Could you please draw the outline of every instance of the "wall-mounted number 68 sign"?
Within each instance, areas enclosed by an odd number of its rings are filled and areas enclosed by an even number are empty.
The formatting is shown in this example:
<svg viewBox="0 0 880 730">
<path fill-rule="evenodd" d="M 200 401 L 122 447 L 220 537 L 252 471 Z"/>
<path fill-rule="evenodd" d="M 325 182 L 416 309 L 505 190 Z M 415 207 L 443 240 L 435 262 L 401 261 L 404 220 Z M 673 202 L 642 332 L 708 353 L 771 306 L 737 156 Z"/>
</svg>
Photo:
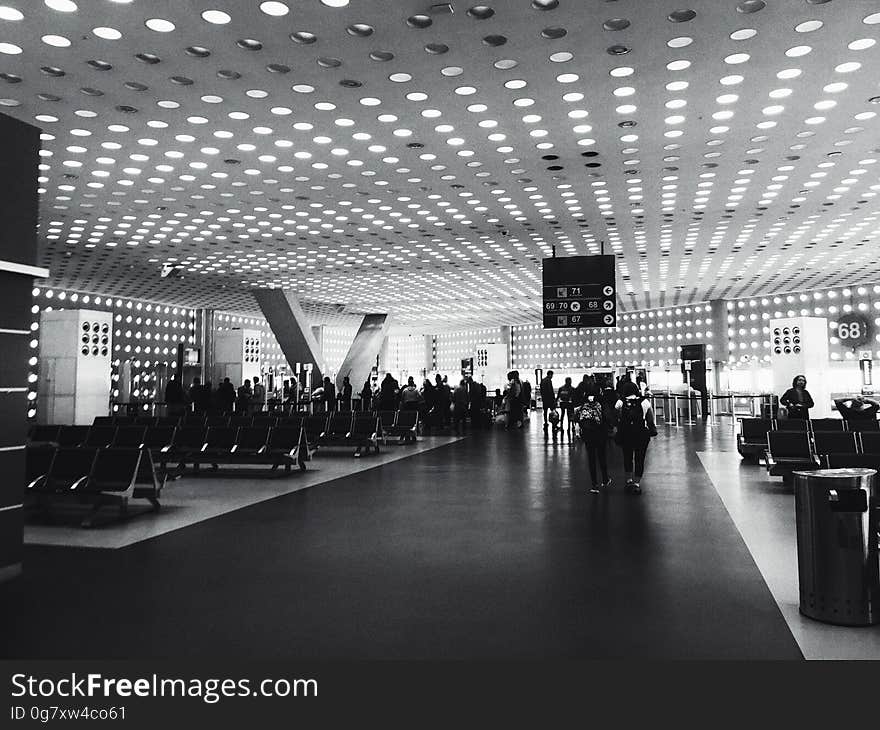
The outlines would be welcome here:
<svg viewBox="0 0 880 730">
<path fill-rule="evenodd" d="M 857 314 L 853 313 L 841 316 L 837 323 L 837 327 L 836 334 L 842 345 L 853 348 L 865 344 L 870 340 L 871 334 L 871 322 L 866 318 Z"/>
</svg>

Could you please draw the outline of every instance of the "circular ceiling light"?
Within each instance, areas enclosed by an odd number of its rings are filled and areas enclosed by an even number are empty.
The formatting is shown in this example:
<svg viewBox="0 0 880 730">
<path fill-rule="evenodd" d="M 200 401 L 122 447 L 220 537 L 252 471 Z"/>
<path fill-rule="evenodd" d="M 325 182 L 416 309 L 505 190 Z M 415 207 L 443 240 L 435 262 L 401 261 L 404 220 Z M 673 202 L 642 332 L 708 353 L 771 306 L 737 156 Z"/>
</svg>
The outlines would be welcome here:
<svg viewBox="0 0 880 730">
<path fill-rule="evenodd" d="M 349 4 L 349 0 L 321 0 L 321 3 L 329 7 L 338 8 L 347 6 Z"/>
<path fill-rule="evenodd" d="M 78 8 L 75 2 L 71 0 L 44 0 L 44 4 L 51 9 L 61 12 L 76 12 Z"/>
<path fill-rule="evenodd" d="M 750 28 L 743 28 L 735 31 L 731 33 L 729 37 L 734 40 L 740 41 L 749 39 L 757 35 L 757 30 Z"/>
<path fill-rule="evenodd" d="M 221 25 L 231 23 L 231 16 L 224 11 L 210 9 L 212 10 L 206 10 L 201 13 L 201 16 L 204 21 L 213 24 Z"/>
<path fill-rule="evenodd" d="M 70 46 L 71 42 L 67 37 L 50 34 L 42 36 L 41 40 L 48 45 L 61 48 Z"/>
<path fill-rule="evenodd" d="M 806 33 L 815 31 L 823 27 L 824 23 L 818 20 L 807 20 L 795 26 L 795 31 L 801 33 Z"/>
<path fill-rule="evenodd" d="M 100 38 L 108 40 L 118 40 L 122 37 L 122 33 L 115 28 L 105 27 L 98 27 L 93 29 L 93 33 Z"/>
<path fill-rule="evenodd" d="M 275 0 L 268 0 L 260 4 L 260 10 L 265 14 L 275 17 L 282 17 L 288 14 L 289 10 L 288 6 L 282 2 L 279 2 Z"/>
<path fill-rule="evenodd" d="M 853 50 L 864 50 L 872 47 L 876 44 L 876 40 L 872 38 L 864 38 L 853 41 L 848 44 L 848 49 Z"/>
<path fill-rule="evenodd" d="M 19 11 L 17 9 L 5 6 L 0 6 L 0 20 L 15 21 L 19 21 L 23 19 L 23 14 Z"/>
<path fill-rule="evenodd" d="M 145 21 L 145 26 L 151 30 L 158 32 L 165 33 L 172 32 L 176 26 L 170 21 L 159 18 L 150 18 Z"/>
</svg>

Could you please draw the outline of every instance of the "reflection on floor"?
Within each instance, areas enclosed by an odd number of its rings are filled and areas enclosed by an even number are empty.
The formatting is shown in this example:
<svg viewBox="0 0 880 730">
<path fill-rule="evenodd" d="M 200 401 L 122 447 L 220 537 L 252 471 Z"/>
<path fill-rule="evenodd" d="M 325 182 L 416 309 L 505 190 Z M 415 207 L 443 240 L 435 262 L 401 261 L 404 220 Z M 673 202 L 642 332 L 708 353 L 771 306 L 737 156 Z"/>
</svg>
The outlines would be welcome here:
<svg viewBox="0 0 880 730">
<path fill-rule="evenodd" d="M 139 514 L 123 522 L 116 522 L 91 529 L 78 527 L 78 519 L 66 520 L 67 524 L 26 524 L 25 543 L 32 544 L 117 549 L 213 518 L 247 506 L 358 473 L 453 442 L 458 437 L 432 436 L 422 438 L 415 444 L 388 444 L 381 453 L 354 459 L 349 450 L 335 449 L 320 452 L 310 461 L 306 472 L 296 471 L 289 475 L 267 476 L 269 467 L 258 467 L 264 474 L 254 476 L 254 467 L 247 469 L 251 476 L 236 476 L 237 467 L 221 467 L 222 475 L 212 475 L 210 467 L 202 469 L 202 476 L 169 481 L 162 493 L 162 510 L 158 513 Z M 131 502 L 133 512 L 141 506 L 137 500 Z M 114 507 L 108 507 L 107 512 L 112 515 Z"/>
<path fill-rule="evenodd" d="M 698 455 L 715 488 L 749 549 L 805 657 L 816 659 L 880 659 L 880 626 L 866 627 L 840 627 L 816 621 L 801 615 L 798 610 L 799 600 L 795 511 L 793 490 L 782 485 L 780 478 L 768 476 L 763 467 L 742 462 L 732 440 L 727 444 L 713 446 L 713 451 L 699 451 Z"/>
<path fill-rule="evenodd" d="M 716 430 L 662 428 L 650 451 L 641 497 L 624 494 L 618 448 L 610 448 L 614 486 L 604 495 L 590 495 L 583 445 L 545 440 L 536 419 L 524 430 L 485 432 L 310 489 L 266 500 L 115 551 L 27 545 L 23 577 L 0 586 L 0 656 L 42 658 L 226 658 L 322 660 L 357 659 L 798 659 L 803 657 L 758 569 L 694 452 L 712 449 Z"/>
</svg>

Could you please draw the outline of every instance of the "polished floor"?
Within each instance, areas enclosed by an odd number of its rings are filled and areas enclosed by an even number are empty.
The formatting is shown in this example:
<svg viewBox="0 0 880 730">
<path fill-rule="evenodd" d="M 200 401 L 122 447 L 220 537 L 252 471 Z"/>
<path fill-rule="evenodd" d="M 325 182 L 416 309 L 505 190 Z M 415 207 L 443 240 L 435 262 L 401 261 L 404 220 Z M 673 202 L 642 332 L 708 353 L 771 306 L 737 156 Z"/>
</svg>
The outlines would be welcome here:
<svg viewBox="0 0 880 730">
<path fill-rule="evenodd" d="M 662 428 L 650 451 L 642 496 L 624 495 L 617 454 L 613 468 L 616 485 L 605 496 L 589 494 L 583 448 L 544 440 L 538 423 L 525 430 L 485 432 L 384 465 L 252 505 L 116 550 L 27 546 L 25 576 L 0 588 L 0 655 L 7 657 L 63 658 L 216 657 L 267 659 L 457 659 L 622 658 L 800 659 L 803 655 L 759 568 L 697 455 L 730 444 L 730 428 Z"/>
</svg>

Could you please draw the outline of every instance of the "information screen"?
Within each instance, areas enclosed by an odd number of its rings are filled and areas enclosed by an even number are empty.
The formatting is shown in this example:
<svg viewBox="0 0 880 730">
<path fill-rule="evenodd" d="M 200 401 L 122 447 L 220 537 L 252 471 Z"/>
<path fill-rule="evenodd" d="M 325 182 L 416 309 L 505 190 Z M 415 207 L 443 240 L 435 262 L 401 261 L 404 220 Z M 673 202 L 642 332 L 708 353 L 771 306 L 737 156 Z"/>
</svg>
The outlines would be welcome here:
<svg viewBox="0 0 880 730">
<path fill-rule="evenodd" d="M 543 328 L 616 327 L 616 288 L 614 255 L 593 256 L 558 257 L 543 259 Z"/>
</svg>

